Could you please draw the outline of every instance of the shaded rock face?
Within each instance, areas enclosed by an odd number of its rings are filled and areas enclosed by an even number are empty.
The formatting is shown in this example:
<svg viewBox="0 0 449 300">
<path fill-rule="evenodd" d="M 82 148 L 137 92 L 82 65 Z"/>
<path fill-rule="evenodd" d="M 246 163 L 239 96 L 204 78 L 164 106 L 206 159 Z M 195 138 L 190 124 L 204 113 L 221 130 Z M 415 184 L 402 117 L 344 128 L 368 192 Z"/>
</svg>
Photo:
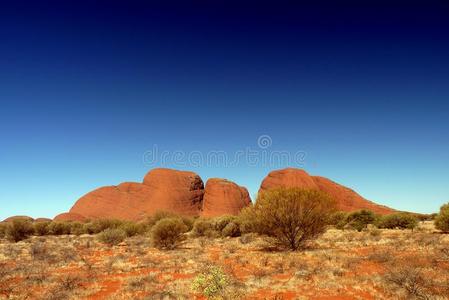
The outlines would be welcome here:
<svg viewBox="0 0 449 300">
<path fill-rule="evenodd" d="M 212 178 L 207 181 L 205 191 L 203 202 L 202 216 L 209 217 L 213 217 L 228 214 L 238 214 L 242 208 L 243 208 L 251 204 L 251 200 L 247 189 L 232 182 L 224 179 Z"/>
<path fill-rule="evenodd" d="M 75 213 L 65 212 L 67 213 L 62 213 L 58 215 L 53 219 L 56 221 L 74 221 L 83 222 L 87 221 L 86 217 L 83 216 L 79 214 Z"/>
<path fill-rule="evenodd" d="M 129 220 L 139 220 L 151 215 L 156 211 L 163 210 L 186 215 L 199 215 L 201 210 L 204 191 L 204 186 L 200 177 L 196 174 L 192 172 L 172 170 L 170 169 L 154 169 L 145 176 L 143 183 L 127 182 L 114 186 L 110 186 L 102 187 L 91 192 L 80 198 L 70 210 L 70 213 L 75 213 L 90 219 L 109 218 L 113 218 Z"/>
<path fill-rule="evenodd" d="M 36 218 L 38 219 L 33 220 L 38 223 L 41 222 L 50 222 L 53 220 L 49 218 Z"/>
<path fill-rule="evenodd" d="M 277 170 L 270 173 L 268 175 L 263 181 L 260 188 L 259 193 L 275 188 L 291 188 L 295 187 L 307 189 L 317 189 L 327 193 L 336 201 L 338 209 L 344 211 L 354 211 L 362 209 L 368 209 L 379 214 L 387 214 L 396 212 L 394 210 L 385 206 L 379 205 L 364 198 L 352 190 L 336 183 L 326 178 L 317 176 L 311 176 L 306 172 L 304 170 L 292 168 L 286 168 L 288 169 Z"/>
</svg>

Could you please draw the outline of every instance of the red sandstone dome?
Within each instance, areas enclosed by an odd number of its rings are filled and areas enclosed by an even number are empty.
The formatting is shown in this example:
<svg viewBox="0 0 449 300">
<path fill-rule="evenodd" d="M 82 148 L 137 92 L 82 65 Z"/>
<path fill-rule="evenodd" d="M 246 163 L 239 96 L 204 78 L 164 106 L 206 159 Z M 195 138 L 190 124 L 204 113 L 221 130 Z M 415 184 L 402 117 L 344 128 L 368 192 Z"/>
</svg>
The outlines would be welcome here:
<svg viewBox="0 0 449 300">
<path fill-rule="evenodd" d="M 348 188 L 338 184 L 326 178 L 315 176 L 311 176 L 303 170 L 294 168 L 271 171 L 263 181 L 260 188 L 259 193 L 268 190 L 281 187 L 288 188 L 295 187 L 309 189 L 317 189 L 327 193 L 336 200 L 338 209 L 345 211 L 354 211 L 362 209 L 367 209 L 380 214 L 387 214 L 396 212 L 392 209 L 372 202 L 362 197 L 354 191 Z"/>
<path fill-rule="evenodd" d="M 213 178 L 208 180 L 205 189 L 202 179 L 196 174 L 192 172 L 158 168 L 150 171 L 145 177 L 142 183 L 130 182 L 122 183 L 116 186 L 108 186 L 99 188 L 81 197 L 67 213 L 56 216 L 54 220 L 62 220 L 83 221 L 87 219 L 114 218 L 128 220 L 141 220 L 151 215 L 157 211 L 163 210 L 191 216 L 215 216 L 227 214 L 236 214 L 244 207 L 251 203 L 248 191 L 243 187 L 224 179 Z M 259 192 L 279 187 L 297 187 L 309 189 L 318 189 L 328 193 L 337 201 L 339 209 L 346 211 L 352 211 L 362 209 L 368 209 L 381 214 L 387 214 L 395 211 L 385 206 L 378 205 L 365 199 L 353 191 L 347 188 L 322 177 L 311 176 L 301 169 L 288 168 L 271 172 L 263 181 Z"/>
<path fill-rule="evenodd" d="M 70 213 L 75 213 L 90 219 L 107 218 L 114 218 L 132 220 L 138 220 L 150 215 L 157 211 L 162 210 L 188 215 L 199 215 L 201 210 L 204 187 L 202 180 L 198 175 L 192 172 L 182 171 L 167 169 L 154 169 L 145 176 L 143 183 L 128 182 L 113 186 L 101 187 L 87 194 L 78 200 L 70 210 Z"/>
<path fill-rule="evenodd" d="M 10 217 L 9 217 L 3 220 L 3 222 L 13 222 L 15 220 L 22 220 L 32 222 L 35 220 L 31 217 L 27 216 L 12 216 Z"/>
<path fill-rule="evenodd" d="M 65 212 L 67 213 L 62 213 L 58 215 L 53 219 L 56 221 L 72 221 L 83 222 L 87 221 L 86 217 L 83 216 L 79 214 L 75 213 Z"/>
<path fill-rule="evenodd" d="M 37 218 L 33 221 L 38 223 L 41 222 L 51 222 L 52 220 L 48 218 L 43 218 L 44 217 L 40 218 Z"/>
<path fill-rule="evenodd" d="M 232 182 L 225 179 L 216 178 L 212 178 L 207 181 L 203 201 L 202 215 L 206 217 L 211 217 L 229 214 L 238 214 L 242 208 L 248 206 L 251 202 L 251 200 L 247 189 Z"/>
</svg>

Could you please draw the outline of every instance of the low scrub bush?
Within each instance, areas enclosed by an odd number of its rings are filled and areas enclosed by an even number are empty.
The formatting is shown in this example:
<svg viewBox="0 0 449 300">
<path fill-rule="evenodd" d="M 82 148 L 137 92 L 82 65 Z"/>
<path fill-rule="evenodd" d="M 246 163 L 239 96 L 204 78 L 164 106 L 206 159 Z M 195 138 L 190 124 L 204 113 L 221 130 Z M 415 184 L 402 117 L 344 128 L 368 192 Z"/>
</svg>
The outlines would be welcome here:
<svg viewBox="0 0 449 300">
<path fill-rule="evenodd" d="M 51 222 L 36 222 L 33 224 L 34 228 L 34 233 L 39 236 L 44 236 L 49 234 L 50 233 L 49 226 Z"/>
<path fill-rule="evenodd" d="M 373 224 L 376 222 L 376 218 L 377 218 L 373 211 L 365 210 L 361 210 L 359 211 L 353 212 L 348 215 L 346 219 L 346 223 L 345 227 L 359 231 L 366 229 L 369 224 Z"/>
<path fill-rule="evenodd" d="M 329 219 L 329 225 L 331 225 L 338 229 L 344 229 L 345 225 L 347 225 L 348 219 L 348 215 L 350 215 L 346 212 L 339 211 L 332 214 Z"/>
<path fill-rule="evenodd" d="M 228 288 L 230 282 L 228 277 L 220 267 L 216 266 L 208 266 L 205 271 L 195 277 L 191 287 L 193 291 L 200 293 L 209 299 L 222 299 L 226 293 L 226 289 Z"/>
<path fill-rule="evenodd" d="M 152 216 L 148 217 L 146 222 L 148 227 L 150 228 L 156 224 L 159 221 L 163 219 L 170 218 L 177 218 L 181 219 L 183 223 L 187 226 L 188 230 L 186 231 L 188 231 L 192 230 L 195 220 L 193 217 L 190 217 L 176 214 L 176 213 L 164 211 L 156 211 Z"/>
<path fill-rule="evenodd" d="M 435 227 L 440 230 L 444 232 L 449 232 L 449 203 L 444 205 L 440 208 L 440 210 L 439 214 L 435 217 Z"/>
<path fill-rule="evenodd" d="M 228 215 L 222 215 L 224 216 L 217 217 L 213 219 L 213 222 L 215 229 L 216 230 L 220 232 L 226 227 L 229 223 L 234 222 L 238 219 L 237 218 L 236 216 Z"/>
<path fill-rule="evenodd" d="M 237 237 L 241 236 L 240 225 L 236 222 L 230 222 L 225 226 L 221 232 L 222 236 L 227 237 Z"/>
<path fill-rule="evenodd" d="M 241 235 L 239 217 L 230 215 L 226 215 L 213 219 L 214 229 L 224 237 L 237 237 Z"/>
<path fill-rule="evenodd" d="M 126 234 L 129 237 L 135 236 L 136 235 L 143 234 L 148 231 L 148 225 L 144 223 L 124 222 L 120 227 Z"/>
<path fill-rule="evenodd" d="M 71 222 L 70 227 L 70 233 L 74 235 L 81 235 L 87 233 L 85 227 L 83 223 L 77 222 Z"/>
<path fill-rule="evenodd" d="M 123 223 L 124 222 L 119 220 L 113 219 L 99 219 L 93 221 L 86 224 L 85 225 L 85 229 L 87 233 L 92 234 L 97 234 L 106 230 L 107 229 L 116 229 L 120 227 Z"/>
<path fill-rule="evenodd" d="M 71 226 L 70 222 L 67 222 L 57 221 L 55 222 L 51 222 L 48 226 L 49 233 L 53 235 L 63 235 L 70 234 L 71 232 Z"/>
<path fill-rule="evenodd" d="M 167 218 L 159 220 L 152 228 L 151 231 L 151 242 L 154 247 L 161 249 L 165 249 L 170 250 L 175 249 L 184 238 L 183 233 L 187 232 L 188 228 L 180 218 Z"/>
<path fill-rule="evenodd" d="M 101 242 L 111 246 L 116 245 L 122 242 L 126 238 L 126 234 L 122 229 L 114 228 L 107 228 L 107 229 L 98 234 L 97 239 Z"/>
<path fill-rule="evenodd" d="M 379 218 L 376 224 L 378 228 L 387 229 L 396 229 L 394 228 L 403 229 L 413 229 L 418 225 L 418 221 L 416 217 L 410 214 L 404 213 L 395 213 L 397 214 L 392 214 L 383 216 Z"/>
<path fill-rule="evenodd" d="M 249 228 L 257 233 L 266 235 L 271 238 L 275 245 L 292 250 L 298 250 L 304 248 L 308 241 L 316 238 L 323 233 L 324 233 L 328 224 L 330 215 L 334 212 L 335 202 L 326 194 L 319 191 L 290 188 L 288 189 L 276 189 L 260 193 L 254 206 L 244 211 L 244 223 L 246 222 Z"/>
<path fill-rule="evenodd" d="M 26 239 L 31 235 L 35 232 L 34 231 L 33 224 L 29 221 L 21 219 L 17 219 L 7 224 L 6 231 L 6 235 L 7 239 L 13 242 L 17 242 Z"/>
<path fill-rule="evenodd" d="M 6 231 L 7 225 L 4 223 L 0 223 L 0 238 L 2 238 L 6 235 Z"/>
<path fill-rule="evenodd" d="M 198 236 L 214 237 L 219 235 L 219 234 L 215 229 L 215 228 L 214 224 L 212 220 L 208 219 L 199 218 L 194 223 L 192 231 L 195 236 L 200 237 Z"/>
</svg>

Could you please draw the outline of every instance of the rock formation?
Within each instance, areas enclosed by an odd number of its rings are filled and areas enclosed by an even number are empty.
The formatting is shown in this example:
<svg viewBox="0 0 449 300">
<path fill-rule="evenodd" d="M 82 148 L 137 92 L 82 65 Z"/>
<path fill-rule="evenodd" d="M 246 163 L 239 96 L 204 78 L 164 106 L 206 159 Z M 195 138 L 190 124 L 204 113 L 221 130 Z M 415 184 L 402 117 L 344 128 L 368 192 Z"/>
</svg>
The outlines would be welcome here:
<svg viewBox="0 0 449 300">
<path fill-rule="evenodd" d="M 354 191 L 348 188 L 338 184 L 326 178 L 317 176 L 311 176 L 303 170 L 293 168 L 271 171 L 263 181 L 260 188 L 259 193 L 275 188 L 283 187 L 286 188 L 290 188 L 295 187 L 307 189 L 317 189 L 327 193 L 336 201 L 338 209 L 344 211 L 354 211 L 362 209 L 367 209 L 380 214 L 388 214 L 396 211 L 392 209 L 372 202 L 365 199 Z"/>
<path fill-rule="evenodd" d="M 72 221 L 83 222 L 87 221 L 86 217 L 85 217 L 81 215 L 80 214 L 67 212 L 68 213 L 62 213 L 58 215 L 53 219 L 56 221 Z"/>
<path fill-rule="evenodd" d="M 13 216 L 9 217 L 3 220 L 3 222 L 13 222 L 15 220 L 23 220 L 31 222 L 35 221 L 34 220 L 32 217 L 26 216 Z"/>
<path fill-rule="evenodd" d="M 89 219 L 112 218 L 131 220 L 137 220 L 142 219 L 160 210 L 164 210 L 186 215 L 200 215 L 204 186 L 200 177 L 196 174 L 192 172 L 172 170 L 170 169 L 154 169 L 145 176 L 143 183 L 128 182 L 122 183 L 117 186 L 112 186 L 102 187 L 87 194 L 78 200 L 69 212 L 81 215 Z"/>
<path fill-rule="evenodd" d="M 202 215 L 206 217 L 211 217 L 228 214 L 238 214 L 241 209 L 247 206 L 251 203 L 250 197 L 247 189 L 225 179 L 216 178 L 212 178 L 207 181 L 204 194 Z"/>
<path fill-rule="evenodd" d="M 143 183 L 127 182 L 114 186 L 105 186 L 90 192 L 79 199 L 68 212 L 56 216 L 54 220 L 77 221 L 83 221 L 91 219 L 112 218 L 127 220 L 142 220 L 157 211 L 167 211 L 185 215 L 210 217 L 228 214 L 237 214 L 243 207 L 248 206 L 251 202 L 247 189 L 232 182 L 224 179 L 214 178 L 209 179 L 205 188 L 201 178 L 196 174 L 192 172 L 158 168 L 150 171 L 144 178 Z M 262 182 L 259 192 L 263 192 L 278 187 L 296 187 L 321 190 L 331 195 L 336 201 L 339 209 L 346 211 L 352 211 L 362 209 L 368 209 L 381 214 L 387 214 L 395 211 L 387 207 L 376 204 L 365 199 L 352 190 L 323 177 L 311 176 L 303 170 L 290 168 L 271 172 Z"/>
</svg>

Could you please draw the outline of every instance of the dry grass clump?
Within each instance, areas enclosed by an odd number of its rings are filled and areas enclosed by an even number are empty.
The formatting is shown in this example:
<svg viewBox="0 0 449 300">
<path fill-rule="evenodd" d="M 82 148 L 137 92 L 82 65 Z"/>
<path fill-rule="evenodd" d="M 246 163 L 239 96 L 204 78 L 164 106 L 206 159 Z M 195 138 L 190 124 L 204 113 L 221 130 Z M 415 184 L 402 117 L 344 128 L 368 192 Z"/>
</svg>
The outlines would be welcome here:
<svg viewBox="0 0 449 300">
<path fill-rule="evenodd" d="M 97 237 L 99 241 L 108 245 L 113 246 L 111 245 L 116 245 L 122 242 L 127 237 L 126 232 L 121 229 L 117 228 L 109 228 L 99 233 Z"/>
<path fill-rule="evenodd" d="M 444 297 L 448 295 L 449 289 L 448 282 L 449 284 L 447 277 L 445 281 L 438 277 L 433 272 L 432 268 L 429 263 L 424 263 L 415 257 L 413 261 L 411 257 L 406 260 L 400 259 L 391 262 L 391 264 L 384 276 L 385 282 L 394 288 L 399 289 L 398 293 L 405 293 L 405 297 L 409 299 L 411 298 L 418 299 L 444 299 Z"/>
<path fill-rule="evenodd" d="M 165 249 L 170 250 L 175 249 L 184 238 L 184 233 L 189 229 L 180 218 L 167 218 L 159 220 L 152 228 L 151 233 L 151 241 L 153 246 L 160 249 Z"/>
</svg>

